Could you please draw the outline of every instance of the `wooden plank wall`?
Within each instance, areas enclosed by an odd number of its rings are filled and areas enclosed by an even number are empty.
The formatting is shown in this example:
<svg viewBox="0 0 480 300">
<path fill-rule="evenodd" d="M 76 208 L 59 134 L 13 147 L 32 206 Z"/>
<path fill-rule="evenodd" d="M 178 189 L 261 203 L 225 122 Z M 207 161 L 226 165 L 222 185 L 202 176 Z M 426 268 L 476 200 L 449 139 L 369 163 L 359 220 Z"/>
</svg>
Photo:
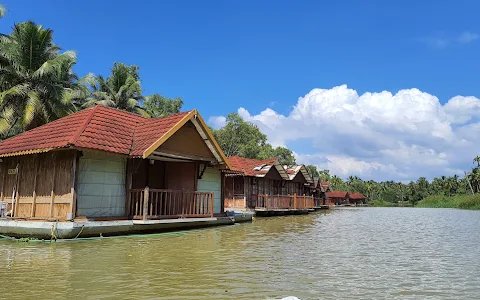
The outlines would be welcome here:
<svg viewBox="0 0 480 300">
<path fill-rule="evenodd" d="M 74 181 L 72 177 L 76 150 L 64 150 L 38 154 L 4 158 L 0 168 L 1 188 L 0 201 L 8 202 L 10 211 L 15 181 L 17 177 L 13 174 L 8 175 L 8 169 L 15 169 L 18 163 L 18 178 L 17 193 L 15 196 L 15 212 L 14 217 L 37 218 L 48 218 L 65 219 L 68 213 L 73 213 L 74 189 L 72 185 Z"/>
</svg>

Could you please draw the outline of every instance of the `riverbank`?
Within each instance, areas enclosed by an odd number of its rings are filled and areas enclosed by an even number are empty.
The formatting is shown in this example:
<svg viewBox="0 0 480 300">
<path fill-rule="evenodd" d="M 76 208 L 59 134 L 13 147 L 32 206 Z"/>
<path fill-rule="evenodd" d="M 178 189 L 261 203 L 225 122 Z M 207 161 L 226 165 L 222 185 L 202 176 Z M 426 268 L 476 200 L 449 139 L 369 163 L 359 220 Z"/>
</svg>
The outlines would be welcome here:
<svg viewBox="0 0 480 300">
<path fill-rule="evenodd" d="M 389 202 L 382 200 L 374 200 L 370 202 L 369 205 L 375 207 L 396 207 L 399 206 L 395 203 Z"/>
<path fill-rule="evenodd" d="M 454 208 L 476 210 L 480 210 L 480 195 L 456 195 L 451 197 L 445 196 L 430 196 L 420 201 L 416 206 L 422 208 Z"/>
</svg>

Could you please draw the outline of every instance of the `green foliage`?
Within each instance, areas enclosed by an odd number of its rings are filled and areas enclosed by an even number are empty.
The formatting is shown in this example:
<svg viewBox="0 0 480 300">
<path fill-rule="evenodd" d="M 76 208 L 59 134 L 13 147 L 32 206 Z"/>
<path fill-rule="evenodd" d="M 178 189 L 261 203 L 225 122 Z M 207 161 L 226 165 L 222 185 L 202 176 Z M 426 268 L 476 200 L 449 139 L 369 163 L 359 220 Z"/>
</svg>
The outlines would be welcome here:
<svg viewBox="0 0 480 300">
<path fill-rule="evenodd" d="M 162 117 L 177 113 L 179 113 L 183 105 L 183 101 L 180 97 L 174 98 L 168 98 L 158 94 L 154 94 L 147 97 L 143 104 L 143 108 L 145 109 L 147 113 L 153 117 Z"/>
<path fill-rule="evenodd" d="M 419 202 L 415 207 L 444 208 L 449 208 L 472 209 L 476 209 L 476 210 L 480 209 L 480 194 L 470 195 L 466 195 L 457 195 L 450 197 L 443 195 L 435 195 L 429 196 Z"/>
<path fill-rule="evenodd" d="M 139 67 L 134 65 L 128 66 L 121 63 L 115 62 L 111 70 L 111 75 L 106 79 L 102 76 L 98 76 L 91 86 L 91 94 L 83 105 L 83 107 L 90 107 L 96 105 L 102 105 L 116 108 L 139 114 L 148 117 L 149 115 L 140 105 L 140 101 L 144 100 L 140 83 L 140 77 L 138 71 Z"/>
<path fill-rule="evenodd" d="M 5 15 L 6 14 L 6 10 L 5 6 L 0 4 L 0 18 L 3 18 Z"/>
<path fill-rule="evenodd" d="M 306 168 L 308 172 L 312 178 L 315 177 L 319 177 L 320 174 L 317 168 L 317 166 L 313 165 L 306 165 Z"/>
<path fill-rule="evenodd" d="M 257 158 L 260 154 L 264 155 L 265 148 L 267 144 L 267 136 L 261 132 L 257 126 L 252 123 L 244 121 L 242 117 L 236 113 L 229 113 L 227 117 L 225 126 L 213 132 L 216 139 L 222 149 L 227 156 L 240 156 L 248 158 Z"/>
<path fill-rule="evenodd" d="M 391 202 L 386 201 L 378 199 L 374 199 L 376 200 L 372 200 L 370 203 L 371 206 L 380 207 L 388 207 L 397 206 L 397 205 Z"/>
<path fill-rule="evenodd" d="M 47 29 L 30 21 L 22 23 L 15 24 L 12 33 L 8 35 L 1 35 L 0 40 L 0 134 L 4 138 L 41 125 L 67 115 L 77 110 L 73 100 L 86 97 L 88 89 L 81 83 L 73 72 L 72 68 L 76 63 L 76 54 L 71 51 L 60 52 L 60 48 L 53 43 L 53 30 Z"/>
<path fill-rule="evenodd" d="M 289 166 L 297 164 L 292 151 L 285 147 L 279 147 L 273 148 L 271 144 L 267 143 L 267 136 L 261 132 L 259 128 L 253 123 L 244 121 L 242 117 L 236 113 L 231 113 L 227 115 L 225 126 L 217 130 L 212 131 L 217 141 L 224 152 L 228 156 L 238 156 L 257 159 L 266 159 L 274 157 L 277 158 L 280 164 Z"/>
<path fill-rule="evenodd" d="M 279 146 L 280 147 L 273 148 L 270 144 L 266 143 L 262 148 L 261 151 L 256 158 L 260 159 L 277 158 L 280 164 L 284 165 L 291 166 L 296 164 L 296 160 L 294 156 L 292 151 L 288 148 Z"/>
</svg>

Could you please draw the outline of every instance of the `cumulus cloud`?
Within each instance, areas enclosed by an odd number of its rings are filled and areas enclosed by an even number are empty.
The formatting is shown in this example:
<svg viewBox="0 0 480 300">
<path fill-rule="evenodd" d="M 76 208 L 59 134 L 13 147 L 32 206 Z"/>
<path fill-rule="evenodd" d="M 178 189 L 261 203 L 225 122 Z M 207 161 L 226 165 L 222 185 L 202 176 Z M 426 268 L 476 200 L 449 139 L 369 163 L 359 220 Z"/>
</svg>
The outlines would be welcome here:
<svg viewBox="0 0 480 300">
<path fill-rule="evenodd" d="M 226 117 L 222 116 L 214 116 L 209 118 L 208 122 L 214 129 L 218 129 L 225 126 L 226 124 Z"/>
<path fill-rule="evenodd" d="M 316 165 L 340 176 L 358 175 L 365 179 L 386 180 L 413 180 L 421 176 L 431 177 L 445 175 L 452 175 L 470 167 L 474 156 L 478 155 L 480 143 L 480 125 L 477 121 L 480 116 L 480 100 L 475 97 L 455 96 L 442 106 L 437 97 L 414 88 L 401 90 L 395 94 L 387 91 L 360 94 L 344 85 L 328 89 L 314 89 L 304 96 L 300 97 L 288 115 L 283 115 L 269 108 L 257 114 L 252 114 L 245 108 L 239 108 L 238 112 L 243 118 L 256 124 L 267 135 L 270 142 L 275 145 L 285 145 L 295 150 L 297 160 L 301 163 Z M 210 120 L 216 120 L 222 117 L 215 117 Z"/>
</svg>

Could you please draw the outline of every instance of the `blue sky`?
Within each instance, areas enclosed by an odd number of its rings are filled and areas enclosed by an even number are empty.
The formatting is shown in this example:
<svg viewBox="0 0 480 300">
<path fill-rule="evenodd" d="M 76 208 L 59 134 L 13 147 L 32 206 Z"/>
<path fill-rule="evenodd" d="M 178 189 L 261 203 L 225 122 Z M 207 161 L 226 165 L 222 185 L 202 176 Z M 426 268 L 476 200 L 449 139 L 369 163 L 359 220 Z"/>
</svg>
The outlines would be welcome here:
<svg viewBox="0 0 480 300">
<path fill-rule="evenodd" d="M 171 97 L 180 96 L 185 100 L 185 109 L 198 108 L 205 118 L 225 115 L 242 107 L 249 114 L 243 114 L 268 132 L 269 140 L 291 147 L 303 161 L 326 167 L 322 163 L 327 155 L 341 155 L 359 160 L 350 150 L 345 155 L 346 144 L 342 141 L 335 141 L 343 146 L 328 153 L 321 145 L 309 143 L 315 136 L 281 138 L 282 132 L 274 132 L 276 127 L 261 118 L 264 109 L 271 108 L 279 118 L 292 118 L 299 100 L 316 88 L 329 90 L 345 84 L 359 94 L 389 91 L 395 95 L 400 90 L 415 88 L 438 98 L 440 107 L 456 95 L 480 96 L 478 53 L 480 49 L 478 13 L 480 2 L 473 1 L 266 1 L 79 1 L 67 5 L 65 1 L 3 1 L 8 11 L 6 17 L 0 20 L 0 32 L 9 33 L 15 22 L 32 20 L 54 30 L 54 41 L 65 50 L 75 50 L 78 56 L 77 73 L 83 75 L 89 72 L 106 75 L 114 61 L 139 65 L 145 94 L 158 93 Z M 457 171 L 461 164 L 440 169 L 431 173 Z M 418 145 L 407 141 L 408 147 L 420 146 L 435 150 L 435 145 Z M 333 136 L 343 137 L 340 129 L 330 128 Z M 387 165 L 383 157 L 372 161 L 361 161 Z M 317 108 L 325 106 L 316 99 Z M 306 126 L 325 126 L 316 124 L 302 124 Z M 358 144 L 369 143 L 367 138 Z M 323 158 L 314 160 L 315 155 Z"/>
</svg>

